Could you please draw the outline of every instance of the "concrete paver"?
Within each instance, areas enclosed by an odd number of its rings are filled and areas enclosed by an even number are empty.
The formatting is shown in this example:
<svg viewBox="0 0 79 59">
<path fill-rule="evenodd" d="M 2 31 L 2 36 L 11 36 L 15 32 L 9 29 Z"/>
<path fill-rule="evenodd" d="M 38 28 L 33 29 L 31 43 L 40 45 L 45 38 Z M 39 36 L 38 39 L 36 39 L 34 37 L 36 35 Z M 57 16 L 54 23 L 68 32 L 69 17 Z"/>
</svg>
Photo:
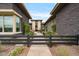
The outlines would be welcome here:
<svg viewBox="0 0 79 59">
<path fill-rule="evenodd" d="M 52 55 L 47 45 L 31 45 L 30 49 L 27 55 L 28 56 L 52 56 Z M 43 34 L 39 32 L 35 32 L 36 37 L 37 36 L 41 35 L 39 36 L 43 35 Z"/>
<path fill-rule="evenodd" d="M 30 48 L 29 52 L 28 52 L 27 56 L 52 56 L 52 55 L 47 45 L 32 45 Z"/>
<path fill-rule="evenodd" d="M 39 32 L 34 32 L 35 34 L 35 36 L 40 36 L 38 35 L 42 36 L 43 34 Z"/>
</svg>

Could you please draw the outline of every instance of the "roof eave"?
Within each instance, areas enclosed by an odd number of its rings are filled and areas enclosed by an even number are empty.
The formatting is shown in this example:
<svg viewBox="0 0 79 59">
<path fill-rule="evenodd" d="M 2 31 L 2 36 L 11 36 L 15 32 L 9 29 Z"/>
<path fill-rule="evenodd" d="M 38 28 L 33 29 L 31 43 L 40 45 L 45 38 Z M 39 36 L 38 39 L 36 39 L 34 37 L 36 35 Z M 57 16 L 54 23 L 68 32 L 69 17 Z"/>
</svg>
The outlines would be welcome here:
<svg viewBox="0 0 79 59">
<path fill-rule="evenodd" d="M 50 13 L 52 15 L 56 14 L 64 5 L 66 3 L 57 3 Z"/>
<path fill-rule="evenodd" d="M 33 19 L 32 18 L 30 15 L 28 11 L 25 7 L 23 3 L 17 3 L 20 8 L 23 10 L 25 11 L 23 12 L 27 15 L 25 16 L 28 16 L 29 19 Z M 22 8 L 23 8 L 24 9 L 22 9 Z"/>
</svg>

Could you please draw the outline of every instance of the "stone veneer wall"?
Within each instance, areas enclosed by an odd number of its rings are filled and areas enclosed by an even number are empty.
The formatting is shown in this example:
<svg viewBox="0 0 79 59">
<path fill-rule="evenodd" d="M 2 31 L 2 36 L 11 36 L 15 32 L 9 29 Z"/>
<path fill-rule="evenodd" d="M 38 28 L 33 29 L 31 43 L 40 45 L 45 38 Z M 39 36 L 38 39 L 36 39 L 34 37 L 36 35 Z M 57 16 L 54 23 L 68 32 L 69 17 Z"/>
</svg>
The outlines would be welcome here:
<svg viewBox="0 0 79 59">
<path fill-rule="evenodd" d="M 56 30 L 58 34 L 63 35 L 74 35 L 79 33 L 79 3 L 72 3 L 68 4 L 61 9 L 56 16 L 56 29 L 58 30 Z"/>
</svg>

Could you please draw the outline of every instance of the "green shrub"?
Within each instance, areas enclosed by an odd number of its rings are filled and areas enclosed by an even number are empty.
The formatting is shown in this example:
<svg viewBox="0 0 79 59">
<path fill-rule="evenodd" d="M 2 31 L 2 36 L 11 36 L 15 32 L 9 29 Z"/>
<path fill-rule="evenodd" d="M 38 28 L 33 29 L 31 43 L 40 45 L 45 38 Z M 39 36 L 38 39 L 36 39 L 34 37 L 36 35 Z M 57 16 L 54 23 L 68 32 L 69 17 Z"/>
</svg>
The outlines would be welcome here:
<svg viewBox="0 0 79 59">
<path fill-rule="evenodd" d="M 25 35 L 28 34 L 29 35 L 33 35 L 33 33 L 34 32 L 30 31 L 30 25 L 28 23 L 24 22 L 23 25 L 23 27 L 24 31 L 23 31 Z"/>
<path fill-rule="evenodd" d="M 34 33 L 30 31 L 28 34 L 28 35 L 33 36 L 34 34 Z"/>
<path fill-rule="evenodd" d="M 49 36 L 53 34 L 53 32 L 44 32 L 45 37 L 46 36 Z"/>
<path fill-rule="evenodd" d="M 30 32 L 30 25 L 28 23 L 24 22 L 23 24 L 24 34 L 26 34 Z"/>
<path fill-rule="evenodd" d="M 11 52 L 9 55 L 12 56 L 16 56 L 20 54 L 23 50 L 25 48 L 21 47 L 18 47 L 12 51 Z"/>
</svg>

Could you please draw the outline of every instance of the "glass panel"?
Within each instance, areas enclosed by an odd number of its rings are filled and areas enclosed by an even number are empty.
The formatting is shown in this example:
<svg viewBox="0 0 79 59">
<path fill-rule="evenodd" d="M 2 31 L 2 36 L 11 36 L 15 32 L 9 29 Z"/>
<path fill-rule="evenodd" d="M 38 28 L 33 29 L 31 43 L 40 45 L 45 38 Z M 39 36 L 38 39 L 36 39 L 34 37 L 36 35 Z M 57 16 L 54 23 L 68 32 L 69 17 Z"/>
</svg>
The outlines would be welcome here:
<svg viewBox="0 0 79 59">
<path fill-rule="evenodd" d="M 4 16 L 4 32 L 12 32 L 13 30 L 13 23 L 12 16 Z"/>
<path fill-rule="evenodd" d="M 18 17 L 16 17 L 16 32 L 20 32 L 20 18 Z"/>
<path fill-rule="evenodd" d="M 3 22 L 3 16 L 0 16 L 0 32 L 2 32 Z"/>
</svg>

